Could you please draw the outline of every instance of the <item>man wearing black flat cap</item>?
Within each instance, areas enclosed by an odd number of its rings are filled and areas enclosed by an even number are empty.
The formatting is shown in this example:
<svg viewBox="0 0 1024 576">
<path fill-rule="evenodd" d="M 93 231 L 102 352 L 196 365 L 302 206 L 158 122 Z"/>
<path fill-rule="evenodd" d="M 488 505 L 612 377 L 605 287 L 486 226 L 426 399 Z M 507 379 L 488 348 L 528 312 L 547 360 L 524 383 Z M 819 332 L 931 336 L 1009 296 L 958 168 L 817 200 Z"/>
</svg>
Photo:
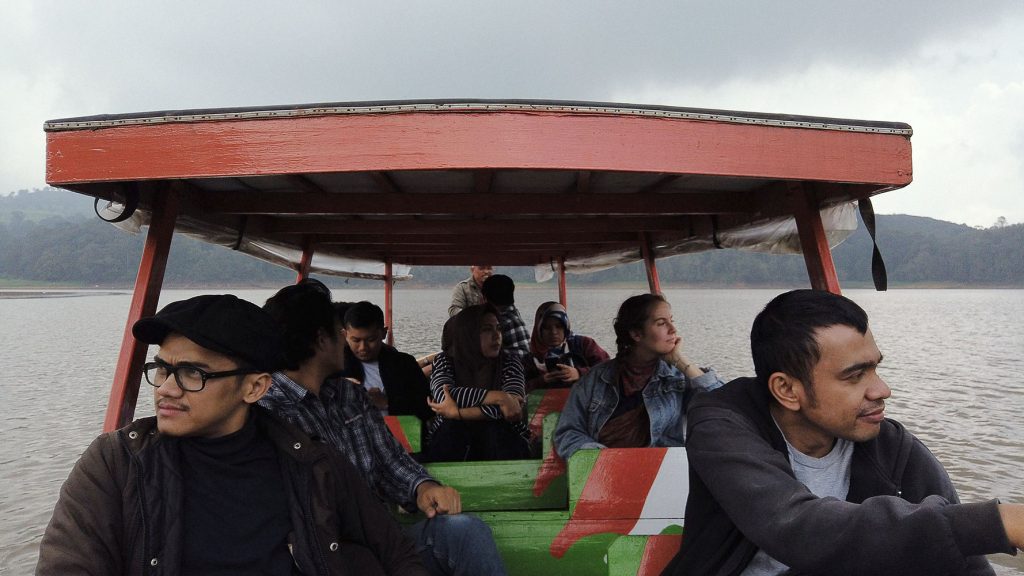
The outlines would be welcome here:
<svg viewBox="0 0 1024 576">
<path fill-rule="evenodd" d="M 334 574 L 425 574 L 413 546 L 384 508 L 372 497 L 357 472 L 346 459 L 255 405 L 271 385 L 271 373 L 282 366 L 282 344 L 279 325 L 258 306 L 230 295 L 205 295 L 169 304 L 154 316 L 140 320 L 132 328 L 137 341 L 160 346 L 153 360 L 145 364 L 145 380 L 154 387 L 156 415 L 97 438 L 79 460 L 65 484 L 41 543 L 36 574 L 276 574 L 284 576 Z"/>
</svg>

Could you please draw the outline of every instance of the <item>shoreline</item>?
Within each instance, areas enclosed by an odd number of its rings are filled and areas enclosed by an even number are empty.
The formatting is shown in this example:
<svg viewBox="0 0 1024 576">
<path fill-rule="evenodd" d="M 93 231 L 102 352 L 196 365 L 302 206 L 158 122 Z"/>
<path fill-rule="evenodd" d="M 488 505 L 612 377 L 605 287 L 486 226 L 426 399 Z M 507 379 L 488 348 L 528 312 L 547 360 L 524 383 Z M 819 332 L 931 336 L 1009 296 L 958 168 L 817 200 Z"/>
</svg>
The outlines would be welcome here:
<svg viewBox="0 0 1024 576">
<path fill-rule="evenodd" d="M 122 290 L 88 289 L 14 289 L 0 288 L 0 299 L 18 299 L 41 298 L 63 298 L 106 295 L 121 295 L 130 294 L 130 291 Z"/>
<path fill-rule="evenodd" d="M 35 295 L 42 294 L 61 295 L 106 293 L 113 294 L 132 293 L 133 285 L 97 285 L 85 286 L 61 284 L 19 283 L 0 283 L 0 298 L 20 297 L 11 294 Z M 662 281 L 662 289 L 710 289 L 733 290 L 768 289 L 788 290 L 809 287 L 805 284 L 707 284 L 681 283 L 675 285 Z M 924 283 L 889 284 L 888 290 L 925 289 L 950 289 L 1021 290 L 1024 285 L 1002 284 L 969 284 L 928 282 Z M 188 290 L 241 289 L 247 290 L 278 289 L 282 284 L 211 283 L 207 284 L 164 284 L 162 289 Z M 569 284 L 569 290 L 607 289 L 648 289 L 645 280 L 634 282 L 617 282 L 586 284 Z M 375 282 L 363 285 L 345 282 L 341 285 L 334 284 L 330 278 L 319 277 L 333 290 L 382 288 L 382 284 Z M 450 289 L 456 284 L 423 284 L 402 282 L 395 285 L 395 290 L 410 289 Z M 516 290 L 536 290 L 557 289 L 557 283 L 520 282 L 516 284 Z M 873 289 L 871 282 L 850 282 L 840 285 L 846 289 Z"/>
</svg>

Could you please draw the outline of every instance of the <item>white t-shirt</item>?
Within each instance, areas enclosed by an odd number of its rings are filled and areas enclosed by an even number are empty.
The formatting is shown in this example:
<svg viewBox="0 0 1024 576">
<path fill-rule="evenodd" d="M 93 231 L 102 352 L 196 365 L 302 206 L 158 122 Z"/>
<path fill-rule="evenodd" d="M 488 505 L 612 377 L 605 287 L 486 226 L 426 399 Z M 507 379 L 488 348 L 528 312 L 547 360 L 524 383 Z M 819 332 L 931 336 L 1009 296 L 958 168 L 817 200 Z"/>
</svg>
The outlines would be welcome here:
<svg viewBox="0 0 1024 576">
<path fill-rule="evenodd" d="M 372 362 L 362 362 L 364 373 L 363 386 L 368 391 L 375 388 L 381 390 L 379 391 L 384 392 L 384 386 L 380 375 L 379 362 L 376 361 Z M 385 410 L 381 410 L 383 415 L 387 415 L 389 411 Z"/>
<path fill-rule="evenodd" d="M 838 437 L 831 451 L 821 458 L 815 458 L 807 455 L 794 448 L 787 439 L 786 443 L 791 465 L 796 478 L 818 497 L 831 497 L 841 500 L 845 500 L 849 491 L 851 467 L 854 443 Z M 755 556 L 741 574 L 741 576 L 777 576 L 786 572 L 788 567 L 771 557 L 762 550 L 758 550 Z"/>
</svg>

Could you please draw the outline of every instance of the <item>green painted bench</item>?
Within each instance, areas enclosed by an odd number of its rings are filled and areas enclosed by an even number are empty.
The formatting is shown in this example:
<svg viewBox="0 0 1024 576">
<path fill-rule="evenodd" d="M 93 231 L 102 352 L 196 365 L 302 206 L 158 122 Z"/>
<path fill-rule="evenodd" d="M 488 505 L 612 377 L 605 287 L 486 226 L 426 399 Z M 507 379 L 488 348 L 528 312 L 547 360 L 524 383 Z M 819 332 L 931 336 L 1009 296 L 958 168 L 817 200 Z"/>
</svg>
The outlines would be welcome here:
<svg viewBox="0 0 1024 576">
<path fill-rule="evenodd" d="M 619 536 L 612 543 L 608 550 L 608 576 L 659 576 L 678 551 L 682 540 L 682 534 L 665 534 L 648 536 Z"/>
<path fill-rule="evenodd" d="M 389 415 L 384 417 L 385 422 L 392 433 L 398 441 L 405 449 L 407 453 L 417 453 L 421 451 L 421 436 L 422 424 L 419 418 L 415 416 L 393 416 Z"/>
</svg>

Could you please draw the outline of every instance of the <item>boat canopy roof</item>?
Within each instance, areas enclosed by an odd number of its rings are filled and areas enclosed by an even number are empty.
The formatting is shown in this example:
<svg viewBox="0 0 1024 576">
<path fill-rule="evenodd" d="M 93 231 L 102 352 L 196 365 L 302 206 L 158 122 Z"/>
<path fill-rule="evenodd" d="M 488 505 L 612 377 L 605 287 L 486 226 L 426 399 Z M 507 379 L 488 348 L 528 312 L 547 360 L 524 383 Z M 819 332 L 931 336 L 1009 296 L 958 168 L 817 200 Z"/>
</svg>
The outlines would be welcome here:
<svg viewBox="0 0 1024 576">
<path fill-rule="evenodd" d="M 901 123 L 657 106 L 583 102 L 465 99 L 339 103 L 154 112 L 48 120 L 46 182 L 106 201 L 109 214 L 119 214 L 123 205 L 138 205 L 132 216 L 117 225 L 135 229 L 148 223 L 156 204 L 174 197 L 177 231 L 298 270 L 304 252 L 312 253 L 311 272 L 383 279 L 387 262 L 395 280 L 409 276 L 411 265 L 535 265 L 539 281 L 548 278 L 561 262 L 569 272 L 586 272 L 640 259 L 643 245 L 656 257 L 724 247 L 780 252 L 801 251 L 793 214 L 801 203 L 819 210 L 830 245 L 838 243 L 857 226 L 852 202 L 911 183 L 911 126 Z"/>
</svg>

